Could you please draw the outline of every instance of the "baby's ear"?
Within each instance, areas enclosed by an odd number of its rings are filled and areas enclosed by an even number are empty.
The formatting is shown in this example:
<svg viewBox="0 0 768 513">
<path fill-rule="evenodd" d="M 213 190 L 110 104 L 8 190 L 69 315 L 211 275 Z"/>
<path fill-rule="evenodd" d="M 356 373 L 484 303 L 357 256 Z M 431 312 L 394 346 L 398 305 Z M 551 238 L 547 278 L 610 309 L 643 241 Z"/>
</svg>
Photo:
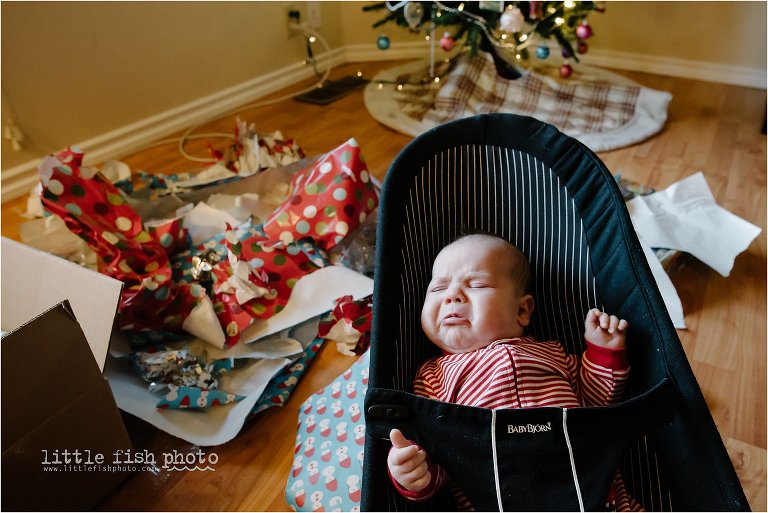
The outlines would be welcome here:
<svg viewBox="0 0 768 513">
<path fill-rule="evenodd" d="M 526 327 L 530 322 L 531 317 L 534 306 L 534 301 L 532 295 L 527 294 L 518 298 L 518 313 L 517 318 L 518 324 L 522 327 Z"/>
</svg>

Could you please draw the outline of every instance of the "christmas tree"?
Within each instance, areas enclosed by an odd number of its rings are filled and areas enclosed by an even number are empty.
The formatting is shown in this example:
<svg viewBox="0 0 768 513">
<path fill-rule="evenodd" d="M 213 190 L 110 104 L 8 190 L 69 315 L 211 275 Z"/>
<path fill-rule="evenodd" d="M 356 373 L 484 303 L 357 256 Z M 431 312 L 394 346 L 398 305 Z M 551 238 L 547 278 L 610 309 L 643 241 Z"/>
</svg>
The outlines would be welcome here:
<svg viewBox="0 0 768 513">
<path fill-rule="evenodd" d="M 604 12 L 604 2 L 578 2 L 569 0 L 562 2 L 526 1 L 432 2 L 407 1 L 378 3 L 363 7 L 364 11 L 386 10 L 386 16 L 374 24 L 374 28 L 393 22 L 414 32 L 423 32 L 428 39 L 435 37 L 436 33 L 443 33 L 440 44 L 445 51 L 451 51 L 458 40 L 467 45 L 474 56 L 479 51 L 489 52 L 493 57 L 498 73 L 505 78 L 517 78 L 520 74 L 514 64 L 531 58 L 530 50 L 535 49 L 536 57 L 546 59 L 550 52 L 550 40 L 559 48 L 565 61 L 559 72 L 566 78 L 571 74 L 570 58 L 578 61 L 577 54 L 584 54 L 588 48 L 586 41 L 593 33 L 586 17 L 593 11 Z M 377 42 L 380 49 L 389 48 L 389 39 L 382 33 Z"/>
</svg>

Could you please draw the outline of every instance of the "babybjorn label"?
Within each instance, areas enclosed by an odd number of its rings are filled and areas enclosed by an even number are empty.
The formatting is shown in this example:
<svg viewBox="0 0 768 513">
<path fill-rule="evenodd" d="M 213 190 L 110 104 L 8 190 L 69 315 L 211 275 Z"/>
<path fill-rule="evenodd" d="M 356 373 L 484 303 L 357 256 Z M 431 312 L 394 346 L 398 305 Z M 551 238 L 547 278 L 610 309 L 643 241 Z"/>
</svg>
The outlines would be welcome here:
<svg viewBox="0 0 768 513">
<path fill-rule="evenodd" d="M 548 432 L 552 430 L 551 422 L 547 422 L 547 424 L 537 424 L 515 425 L 508 425 L 508 434 L 529 433 L 533 433 Z"/>
</svg>

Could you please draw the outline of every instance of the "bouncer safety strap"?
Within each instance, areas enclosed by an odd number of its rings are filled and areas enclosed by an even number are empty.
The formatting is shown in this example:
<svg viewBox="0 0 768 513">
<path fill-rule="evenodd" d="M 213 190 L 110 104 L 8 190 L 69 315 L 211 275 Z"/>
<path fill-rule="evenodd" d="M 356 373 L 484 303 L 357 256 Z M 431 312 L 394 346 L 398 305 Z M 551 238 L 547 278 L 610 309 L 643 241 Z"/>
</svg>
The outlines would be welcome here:
<svg viewBox="0 0 768 513">
<path fill-rule="evenodd" d="M 571 468 L 574 482 L 574 486 L 576 491 L 579 504 L 580 511 L 584 512 L 585 510 L 577 474 L 573 452 L 567 426 L 567 409 L 563 407 L 563 432 L 568 450 Z"/>
</svg>

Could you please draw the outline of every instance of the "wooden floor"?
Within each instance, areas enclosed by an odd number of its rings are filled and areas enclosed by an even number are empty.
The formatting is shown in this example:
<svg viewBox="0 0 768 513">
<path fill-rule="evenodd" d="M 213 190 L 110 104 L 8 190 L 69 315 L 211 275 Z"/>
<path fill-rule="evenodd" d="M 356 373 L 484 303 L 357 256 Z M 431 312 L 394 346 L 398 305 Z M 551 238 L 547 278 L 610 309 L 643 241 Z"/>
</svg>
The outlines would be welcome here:
<svg viewBox="0 0 768 513">
<path fill-rule="evenodd" d="M 637 73 L 618 72 L 648 87 L 668 91 L 673 95 L 665 130 L 640 145 L 598 154 L 613 173 L 620 172 L 625 177 L 661 188 L 701 170 L 720 205 L 763 229 L 756 241 L 737 258 L 731 275 L 726 279 L 694 259 L 671 276 L 683 303 L 688 329 L 677 331 L 754 511 L 766 511 L 766 136 L 760 133 L 766 110 L 766 91 Z M 213 449 L 219 458 L 215 473 L 137 473 L 102 503 L 102 510 L 247 510 L 278 511 L 287 509 L 283 494 L 292 459 L 298 407 L 314 391 L 328 384 L 354 361 L 326 345 L 284 408 L 272 408 L 247 423 L 237 439 Z M 287 101 L 238 113 L 241 118 L 254 123 L 260 133 L 278 129 L 297 140 L 309 156 L 326 152 L 352 137 L 357 139 L 370 169 L 377 178 L 383 178 L 391 160 L 411 138 L 388 129 L 371 118 L 359 90 L 328 106 L 323 107 Z M 123 159 L 134 171 L 177 172 L 195 170 L 197 165 L 183 159 L 172 144 L 148 149 Z M 158 453 L 169 449 L 196 450 L 192 446 L 159 431 L 126 414 L 128 428 L 137 446 Z M 2 235 L 18 239 L 18 226 L 25 199 L 3 204 Z M 376 70 L 396 65 L 391 62 L 341 66 L 332 73 L 335 78 L 361 69 L 370 78 Z M 197 132 L 233 132 L 234 115 L 198 127 Z M 203 140 L 189 145 L 187 150 L 205 156 Z"/>
</svg>

